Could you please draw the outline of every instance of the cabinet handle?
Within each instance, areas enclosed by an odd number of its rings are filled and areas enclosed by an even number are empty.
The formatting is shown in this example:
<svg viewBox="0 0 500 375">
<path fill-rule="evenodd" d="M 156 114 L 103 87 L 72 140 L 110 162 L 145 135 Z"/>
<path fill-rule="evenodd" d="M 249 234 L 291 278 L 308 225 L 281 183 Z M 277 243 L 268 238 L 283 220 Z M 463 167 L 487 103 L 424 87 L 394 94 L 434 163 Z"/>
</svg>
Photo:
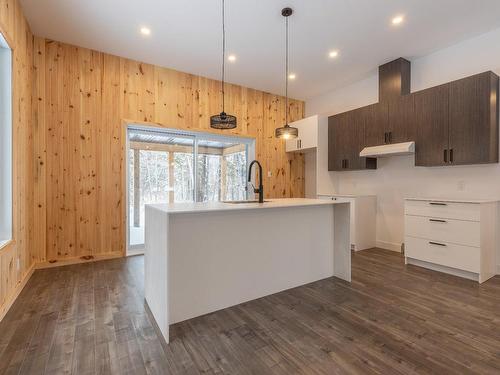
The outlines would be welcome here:
<svg viewBox="0 0 500 375">
<path fill-rule="evenodd" d="M 388 142 L 388 134 L 386 131 L 384 134 L 384 143 L 387 144 Z"/>
<path fill-rule="evenodd" d="M 444 162 L 447 163 L 448 163 L 448 151 L 446 148 L 444 151 Z"/>
<path fill-rule="evenodd" d="M 450 151 L 450 163 L 453 163 L 453 148 L 451 148 Z"/>
<path fill-rule="evenodd" d="M 444 206 L 448 206 L 447 205 L 446 203 L 434 202 L 429 202 L 430 205 Z"/>
<path fill-rule="evenodd" d="M 440 243 L 431 241 L 429 241 L 429 244 L 439 246 L 445 247 L 448 245 Z"/>
<path fill-rule="evenodd" d="M 430 222 L 436 222 L 443 223 L 447 223 L 447 222 L 446 220 L 434 219 L 429 219 Z"/>
</svg>

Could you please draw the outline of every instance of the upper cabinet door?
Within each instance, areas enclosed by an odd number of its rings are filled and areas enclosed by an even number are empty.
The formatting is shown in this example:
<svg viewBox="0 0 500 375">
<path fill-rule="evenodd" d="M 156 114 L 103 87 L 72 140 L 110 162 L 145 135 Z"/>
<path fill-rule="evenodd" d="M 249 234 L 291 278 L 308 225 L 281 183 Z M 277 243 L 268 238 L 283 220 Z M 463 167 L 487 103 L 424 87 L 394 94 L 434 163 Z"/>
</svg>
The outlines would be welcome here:
<svg viewBox="0 0 500 375">
<path fill-rule="evenodd" d="M 346 145 L 348 133 L 348 118 L 347 113 L 343 113 L 329 117 L 328 122 L 328 171 L 339 171 L 344 170 L 345 166 L 346 152 Z"/>
<path fill-rule="evenodd" d="M 450 94 L 449 99 L 450 137 L 449 135 L 451 164 L 473 164 L 498 162 L 498 76 L 491 72 L 487 72 L 449 83 Z"/>
<path fill-rule="evenodd" d="M 416 137 L 415 130 L 415 108 L 414 95 L 404 95 L 397 99 L 389 101 L 388 120 L 388 133 L 389 143 L 397 143 L 415 141 Z"/>
<path fill-rule="evenodd" d="M 306 118 L 300 121 L 298 125 L 299 132 L 300 144 L 301 149 L 309 149 L 316 148 L 318 143 L 318 132 L 319 116 L 315 115 Z"/>
<path fill-rule="evenodd" d="M 363 111 L 365 132 L 365 146 L 377 146 L 389 143 L 388 132 L 388 103 L 378 103 L 366 107 L 360 108 L 359 111 Z"/>
<path fill-rule="evenodd" d="M 318 136 L 319 116 L 315 115 L 288 124 L 293 127 L 297 127 L 299 133 L 298 138 L 294 139 L 286 140 L 286 152 L 292 152 L 306 150 L 318 147 L 317 146 L 318 140 Z"/>
<path fill-rule="evenodd" d="M 364 147 L 364 128 L 367 114 L 369 111 L 366 107 L 359 109 L 343 113 L 329 117 L 329 135 L 328 158 L 330 171 L 339 171 L 369 169 L 376 169 L 377 164 L 375 159 L 360 158 L 359 153 Z"/>
<path fill-rule="evenodd" d="M 414 108 L 415 110 L 414 123 L 416 131 L 416 144 L 415 165 L 420 166 L 432 166 L 449 165 L 448 144 L 449 146 L 448 115 L 449 85 L 442 85 L 414 93 Z"/>
<path fill-rule="evenodd" d="M 364 160 L 360 158 L 359 154 L 364 146 L 364 133 L 365 117 L 368 112 L 366 107 L 351 111 L 346 113 L 347 117 L 348 128 L 344 136 L 346 147 L 346 154 L 347 164 L 345 168 L 351 170 L 355 170 L 364 169 Z"/>
</svg>

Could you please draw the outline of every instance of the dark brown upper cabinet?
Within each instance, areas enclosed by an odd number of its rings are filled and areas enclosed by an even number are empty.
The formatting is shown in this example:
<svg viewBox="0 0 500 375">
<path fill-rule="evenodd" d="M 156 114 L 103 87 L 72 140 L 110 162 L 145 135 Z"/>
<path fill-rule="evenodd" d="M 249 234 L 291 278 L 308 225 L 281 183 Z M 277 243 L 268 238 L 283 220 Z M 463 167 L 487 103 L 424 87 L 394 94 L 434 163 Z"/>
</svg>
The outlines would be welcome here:
<svg viewBox="0 0 500 375">
<path fill-rule="evenodd" d="M 375 169 L 377 164 L 375 159 L 359 157 L 359 152 L 365 147 L 404 142 L 415 141 L 415 166 L 441 166 L 488 163 L 498 163 L 499 159 L 499 78 L 494 72 L 486 72 L 410 94 L 410 61 L 400 58 L 379 67 L 379 103 L 330 117 L 329 122 L 329 170 Z"/>
<path fill-rule="evenodd" d="M 415 148 L 415 165 L 420 166 L 436 166 L 445 165 L 449 162 L 448 147 L 448 139 L 449 135 L 448 128 L 448 122 L 449 115 L 448 111 L 449 95 L 449 89 L 448 85 L 442 85 L 414 93 L 414 122 L 416 131 Z"/>
<path fill-rule="evenodd" d="M 415 141 L 416 134 L 415 133 L 415 99 L 413 95 L 405 95 L 388 102 L 388 139 L 389 143 L 397 143 Z"/>
<path fill-rule="evenodd" d="M 329 117 L 329 153 L 328 166 L 330 171 L 339 171 L 369 169 L 376 169 L 376 159 L 366 158 L 362 158 L 358 155 L 364 147 L 364 143 L 365 123 L 371 112 L 370 106 Z"/>
<path fill-rule="evenodd" d="M 411 95 L 406 95 L 392 100 L 372 105 L 367 117 L 365 124 L 365 146 L 377 146 L 386 144 L 406 142 L 415 140 L 415 118 L 414 97 Z"/>
<path fill-rule="evenodd" d="M 498 76 L 492 72 L 483 73 L 449 83 L 449 162 L 456 165 L 467 164 L 496 163 L 499 161 L 498 148 Z"/>
<path fill-rule="evenodd" d="M 413 94 L 415 101 L 415 124 L 417 131 L 415 165 L 420 166 L 432 166 L 498 163 L 498 76 L 492 72 L 485 72 Z"/>
<path fill-rule="evenodd" d="M 365 135 L 365 146 L 376 146 L 389 143 L 388 103 L 378 103 L 362 108 L 364 111 L 363 115 L 364 117 Z"/>
</svg>

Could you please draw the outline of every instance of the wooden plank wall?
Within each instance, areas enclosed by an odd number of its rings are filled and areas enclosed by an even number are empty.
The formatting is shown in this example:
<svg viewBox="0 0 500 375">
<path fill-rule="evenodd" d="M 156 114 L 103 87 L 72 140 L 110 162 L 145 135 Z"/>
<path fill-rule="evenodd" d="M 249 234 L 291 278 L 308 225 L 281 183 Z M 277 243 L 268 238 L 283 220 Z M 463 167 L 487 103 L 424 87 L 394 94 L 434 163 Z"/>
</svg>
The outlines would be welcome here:
<svg viewBox="0 0 500 375">
<path fill-rule="evenodd" d="M 220 82 L 209 79 L 36 37 L 34 43 L 34 94 L 36 113 L 34 126 L 36 171 L 35 182 L 35 242 L 46 246 L 37 246 L 36 258 L 38 262 L 65 262 L 78 260 L 83 256 L 105 257 L 124 255 L 126 225 L 125 220 L 124 119 L 140 122 L 154 123 L 173 128 L 209 131 L 209 116 L 220 112 Z M 263 164 L 264 170 L 272 172 L 270 178 L 265 172 L 266 197 L 304 197 L 304 158 L 300 154 L 286 155 L 283 141 L 274 138 L 274 129 L 284 123 L 284 101 L 282 97 L 230 84 L 227 90 L 227 112 L 238 116 L 238 129 L 222 133 L 249 136 L 256 138 L 256 156 Z M 291 100 L 290 107 L 292 121 L 304 116 L 304 102 Z"/>
<path fill-rule="evenodd" d="M 32 67 L 33 37 L 20 6 L 16 0 L 0 0 L 0 30 L 8 41 L 13 51 L 13 180 L 13 241 L 0 250 L 0 319 L 2 319 L 6 311 L 10 306 L 31 274 L 35 261 L 35 254 L 33 250 L 33 225 L 34 221 L 33 212 L 34 187 L 32 182 L 34 177 L 33 151 L 34 147 L 32 123 L 32 86 L 33 80 Z"/>
</svg>

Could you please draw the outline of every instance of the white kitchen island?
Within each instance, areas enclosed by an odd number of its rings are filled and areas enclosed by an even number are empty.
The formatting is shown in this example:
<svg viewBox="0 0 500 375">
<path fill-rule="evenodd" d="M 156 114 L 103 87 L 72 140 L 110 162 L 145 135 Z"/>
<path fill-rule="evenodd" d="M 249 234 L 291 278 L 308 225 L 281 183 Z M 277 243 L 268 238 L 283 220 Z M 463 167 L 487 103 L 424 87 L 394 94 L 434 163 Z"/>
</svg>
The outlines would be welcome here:
<svg viewBox="0 0 500 375">
<path fill-rule="evenodd" d="M 333 276 L 351 281 L 351 259 L 349 229 L 350 216 L 349 203 L 312 199 L 275 199 L 262 203 L 190 203 L 147 205 L 145 228 L 145 299 L 165 340 L 169 343 L 169 325 L 281 291 Z"/>
</svg>

